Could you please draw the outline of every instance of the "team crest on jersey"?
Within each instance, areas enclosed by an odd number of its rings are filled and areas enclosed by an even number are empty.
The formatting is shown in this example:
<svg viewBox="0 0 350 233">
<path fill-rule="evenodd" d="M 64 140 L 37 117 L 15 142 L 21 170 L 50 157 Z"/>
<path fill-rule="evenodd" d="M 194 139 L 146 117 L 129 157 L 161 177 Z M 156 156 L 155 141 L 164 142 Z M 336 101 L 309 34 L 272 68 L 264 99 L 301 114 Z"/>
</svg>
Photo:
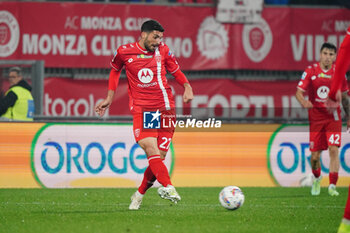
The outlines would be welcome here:
<svg viewBox="0 0 350 233">
<path fill-rule="evenodd" d="M 153 55 L 148 55 L 140 54 L 136 56 L 138 57 L 137 58 L 149 59 L 153 58 Z"/>
<path fill-rule="evenodd" d="M 140 130 L 138 127 L 137 130 L 136 128 L 134 132 L 136 137 L 139 137 L 140 135 Z"/>
<path fill-rule="evenodd" d="M 147 68 L 142 68 L 144 69 L 139 70 L 138 75 L 138 77 L 141 82 L 146 84 L 151 82 L 153 78 L 153 71 L 151 69 Z"/>
<path fill-rule="evenodd" d="M 156 56 L 158 55 L 155 56 L 156 60 L 157 63 L 161 62 L 161 56 Z"/>
</svg>

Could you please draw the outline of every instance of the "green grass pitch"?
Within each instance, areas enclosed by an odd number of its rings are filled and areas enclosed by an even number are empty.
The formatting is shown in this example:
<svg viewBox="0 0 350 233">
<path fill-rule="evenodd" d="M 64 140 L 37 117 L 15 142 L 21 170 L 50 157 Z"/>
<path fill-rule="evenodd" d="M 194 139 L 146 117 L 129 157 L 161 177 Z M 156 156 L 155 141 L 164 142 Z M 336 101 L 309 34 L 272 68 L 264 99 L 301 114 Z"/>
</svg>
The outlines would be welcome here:
<svg viewBox="0 0 350 233">
<path fill-rule="evenodd" d="M 218 197 L 221 188 L 176 188 L 183 199 L 176 206 L 167 200 L 161 199 L 157 194 L 155 188 L 150 189 L 145 196 L 140 211 L 128 211 L 130 197 L 135 190 L 123 188 L 117 189 L 0 189 L 0 232 L 19 233 L 23 232 L 44 233 L 61 232 L 90 233 L 106 232 L 147 233 L 152 232 L 177 233 L 198 232 L 202 233 L 231 232 L 257 232 L 261 233 L 270 232 L 282 233 L 295 232 L 336 232 L 343 215 L 348 189 L 339 187 L 340 197 L 329 197 L 326 188 L 322 188 L 320 196 L 315 197 L 311 196 L 309 188 L 264 188 L 242 187 L 245 197 L 245 203 L 240 209 L 233 211 L 226 210 L 219 204 Z"/>
</svg>

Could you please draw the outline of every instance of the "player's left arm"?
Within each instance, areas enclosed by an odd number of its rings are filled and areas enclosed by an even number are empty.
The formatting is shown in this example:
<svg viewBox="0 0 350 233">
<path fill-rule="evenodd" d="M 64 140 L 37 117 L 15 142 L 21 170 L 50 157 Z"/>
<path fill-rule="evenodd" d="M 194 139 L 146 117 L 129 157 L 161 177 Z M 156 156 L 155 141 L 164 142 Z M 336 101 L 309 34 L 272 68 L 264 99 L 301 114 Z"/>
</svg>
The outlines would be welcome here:
<svg viewBox="0 0 350 233">
<path fill-rule="evenodd" d="M 184 87 L 183 101 L 186 103 L 189 103 L 194 97 L 191 85 L 190 84 L 186 77 L 181 70 L 177 70 L 176 72 L 172 74 L 177 82 Z"/>
<path fill-rule="evenodd" d="M 188 104 L 194 97 L 193 93 L 192 88 L 188 80 L 184 74 L 180 69 L 179 65 L 174 55 L 165 44 L 163 44 L 165 53 L 164 56 L 165 66 L 166 68 L 172 75 L 179 84 L 184 87 L 183 101 Z"/>
</svg>

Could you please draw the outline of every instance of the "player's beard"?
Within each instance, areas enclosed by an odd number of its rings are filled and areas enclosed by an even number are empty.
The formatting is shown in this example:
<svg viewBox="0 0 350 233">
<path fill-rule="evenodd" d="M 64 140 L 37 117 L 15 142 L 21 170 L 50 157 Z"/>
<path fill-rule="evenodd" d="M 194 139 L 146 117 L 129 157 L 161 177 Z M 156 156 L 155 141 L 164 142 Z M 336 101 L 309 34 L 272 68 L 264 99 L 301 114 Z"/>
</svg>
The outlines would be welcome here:
<svg viewBox="0 0 350 233">
<path fill-rule="evenodd" d="M 144 45 L 147 51 L 152 52 L 154 52 L 157 46 L 155 45 L 151 45 L 149 41 L 146 39 L 145 38 Z"/>
<path fill-rule="evenodd" d="M 332 62 L 327 60 L 323 61 L 323 67 L 328 70 L 329 69 L 332 67 Z"/>
</svg>

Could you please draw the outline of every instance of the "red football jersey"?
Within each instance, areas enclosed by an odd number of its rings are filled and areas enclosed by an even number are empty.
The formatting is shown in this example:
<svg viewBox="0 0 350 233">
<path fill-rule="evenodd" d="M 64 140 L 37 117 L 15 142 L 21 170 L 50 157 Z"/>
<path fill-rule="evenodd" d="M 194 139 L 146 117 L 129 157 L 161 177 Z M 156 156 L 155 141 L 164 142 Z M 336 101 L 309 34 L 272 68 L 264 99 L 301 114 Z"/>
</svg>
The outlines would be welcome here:
<svg viewBox="0 0 350 233">
<path fill-rule="evenodd" d="M 111 62 L 111 66 L 118 71 L 119 71 L 125 66 L 126 73 L 128 81 L 129 105 L 132 112 L 138 112 L 142 111 L 142 108 L 153 109 L 167 109 L 174 108 L 175 106 L 172 90 L 168 84 L 166 76 L 167 71 L 172 74 L 178 70 L 179 66 L 173 54 L 165 44 L 161 43 L 157 49 L 153 52 L 145 51 L 137 42 L 124 45 L 119 47 Z"/>
<path fill-rule="evenodd" d="M 341 120 L 340 112 L 340 108 L 338 108 L 338 111 L 331 114 L 326 109 L 324 104 L 328 96 L 329 91 L 331 86 L 331 79 L 334 73 L 334 64 L 328 71 L 322 70 L 318 62 L 307 68 L 302 75 L 301 79 L 298 84 L 297 88 L 303 91 L 308 91 L 308 95 L 309 99 L 313 105 L 313 108 L 309 110 L 309 118 L 311 121 L 332 120 Z M 345 78 L 342 84 L 341 89 L 342 92 L 348 92 L 348 87 L 347 82 Z"/>
</svg>

